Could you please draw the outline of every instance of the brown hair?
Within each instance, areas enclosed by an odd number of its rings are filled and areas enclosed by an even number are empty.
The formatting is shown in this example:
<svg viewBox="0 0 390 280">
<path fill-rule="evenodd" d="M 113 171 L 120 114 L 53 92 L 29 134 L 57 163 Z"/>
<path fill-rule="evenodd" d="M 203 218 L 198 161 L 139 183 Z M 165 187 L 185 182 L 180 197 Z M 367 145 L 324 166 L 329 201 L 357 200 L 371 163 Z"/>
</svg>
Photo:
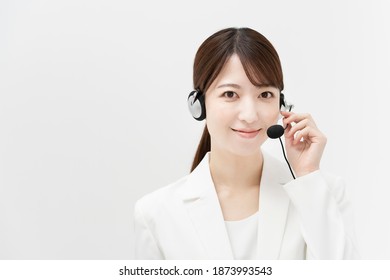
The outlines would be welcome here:
<svg viewBox="0 0 390 280">
<path fill-rule="evenodd" d="M 250 81 L 255 85 L 265 84 L 278 88 L 281 92 L 284 87 L 282 70 L 280 60 L 276 51 L 270 42 L 261 33 L 249 28 L 226 28 L 215 33 L 208 38 L 202 43 L 197 52 L 195 57 L 193 69 L 193 78 L 194 88 L 205 94 L 209 87 L 219 74 L 226 62 L 233 54 L 237 54 Z M 191 167 L 191 172 L 196 168 L 206 154 L 211 148 L 211 140 L 206 124 Z"/>
</svg>

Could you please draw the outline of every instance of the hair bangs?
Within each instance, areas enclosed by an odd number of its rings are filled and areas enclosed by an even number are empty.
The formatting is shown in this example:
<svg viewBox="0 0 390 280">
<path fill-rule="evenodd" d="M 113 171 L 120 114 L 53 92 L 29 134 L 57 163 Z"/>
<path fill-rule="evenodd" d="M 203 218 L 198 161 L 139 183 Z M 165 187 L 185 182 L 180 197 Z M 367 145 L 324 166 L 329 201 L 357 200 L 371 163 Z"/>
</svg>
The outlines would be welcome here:
<svg viewBox="0 0 390 280">
<path fill-rule="evenodd" d="M 246 74 L 251 83 L 256 86 L 272 86 L 277 88 L 281 91 L 284 89 L 282 72 L 280 68 L 280 64 L 278 61 L 274 61 L 274 57 L 269 54 L 266 49 L 262 48 L 258 48 L 252 51 L 252 49 L 247 46 L 244 49 L 239 46 L 236 47 L 236 52 L 242 64 Z"/>
</svg>

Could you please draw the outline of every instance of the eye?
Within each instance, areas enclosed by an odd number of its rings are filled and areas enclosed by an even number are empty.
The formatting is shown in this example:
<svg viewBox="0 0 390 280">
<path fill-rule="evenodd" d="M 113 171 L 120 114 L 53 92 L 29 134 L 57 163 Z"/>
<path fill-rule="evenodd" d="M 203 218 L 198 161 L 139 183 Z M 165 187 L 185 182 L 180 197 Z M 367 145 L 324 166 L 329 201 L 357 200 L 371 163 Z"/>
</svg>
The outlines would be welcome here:
<svg viewBox="0 0 390 280">
<path fill-rule="evenodd" d="M 273 97 L 275 95 L 271 92 L 267 91 L 263 92 L 260 94 L 261 99 L 262 98 L 266 98 L 265 99 Z"/>
<path fill-rule="evenodd" d="M 223 93 L 223 96 L 229 99 L 231 99 L 237 96 L 237 94 L 235 92 L 231 91 L 227 91 Z"/>
</svg>

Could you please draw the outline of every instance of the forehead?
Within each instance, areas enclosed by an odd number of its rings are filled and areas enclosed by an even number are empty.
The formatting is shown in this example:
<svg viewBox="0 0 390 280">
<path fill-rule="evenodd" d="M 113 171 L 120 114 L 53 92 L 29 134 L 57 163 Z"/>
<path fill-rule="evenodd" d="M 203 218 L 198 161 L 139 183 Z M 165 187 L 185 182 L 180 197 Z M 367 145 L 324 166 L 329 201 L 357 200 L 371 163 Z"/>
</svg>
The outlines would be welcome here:
<svg viewBox="0 0 390 280">
<path fill-rule="evenodd" d="M 268 82 L 260 78 L 262 75 L 257 72 L 256 79 L 256 83 L 252 83 L 252 82 L 248 76 L 245 70 L 241 61 L 237 54 L 233 54 L 230 58 L 228 58 L 220 72 L 217 77 L 212 83 L 211 88 L 217 88 L 223 85 L 236 85 L 244 87 L 249 86 L 259 87 L 266 86 L 271 86 Z"/>
</svg>

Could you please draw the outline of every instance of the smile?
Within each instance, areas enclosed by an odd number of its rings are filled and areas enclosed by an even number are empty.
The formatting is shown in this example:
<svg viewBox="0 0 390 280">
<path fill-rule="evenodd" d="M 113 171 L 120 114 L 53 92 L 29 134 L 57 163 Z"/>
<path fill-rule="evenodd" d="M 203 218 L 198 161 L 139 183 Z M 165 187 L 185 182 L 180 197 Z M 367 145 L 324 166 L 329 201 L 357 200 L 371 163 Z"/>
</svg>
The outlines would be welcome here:
<svg viewBox="0 0 390 280">
<path fill-rule="evenodd" d="M 241 137 L 247 139 L 255 138 L 258 134 L 261 129 L 255 130 L 241 130 L 231 129 L 235 132 Z"/>
</svg>

